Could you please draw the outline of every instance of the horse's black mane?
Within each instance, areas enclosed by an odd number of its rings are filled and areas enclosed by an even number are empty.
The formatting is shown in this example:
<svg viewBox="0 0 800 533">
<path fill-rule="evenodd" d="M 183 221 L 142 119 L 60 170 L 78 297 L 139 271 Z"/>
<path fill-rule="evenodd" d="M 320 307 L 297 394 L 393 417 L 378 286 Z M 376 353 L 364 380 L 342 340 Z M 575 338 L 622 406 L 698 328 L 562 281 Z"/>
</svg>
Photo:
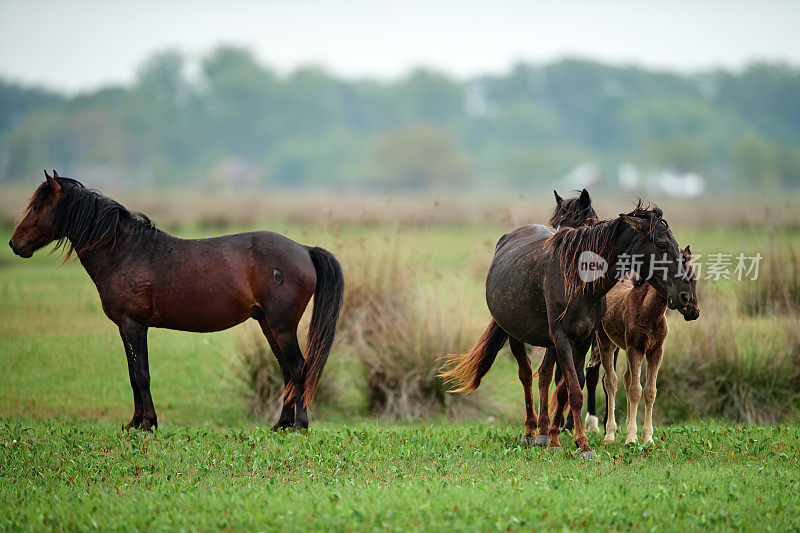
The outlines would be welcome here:
<svg viewBox="0 0 800 533">
<path fill-rule="evenodd" d="M 577 268 L 577 260 L 580 253 L 587 250 L 595 253 L 605 258 L 609 257 L 612 252 L 617 232 L 620 224 L 624 224 L 621 217 L 602 221 L 590 220 L 583 226 L 576 228 L 562 227 L 548 239 L 548 244 L 551 250 L 559 257 L 564 277 L 567 294 L 573 294 L 579 291 L 584 285 L 579 278 Z M 648 234 L 654 238 L 657 225 L 663 216 L 662 210 L 649 204 L 645 205 L 639 197 L 634 209 L 626 215 L 646 220 L 648 227 Z"/>
<path fill-rule="evenodd" d="M 576 227 L 584 224 L 590 219 L 598 219 L 597 215 L 591 204 L 586 205 L 578 198 L 569 198 L 557 203 L 548 225 L 555 228 L 566 227 Z"/>
<path fill-rule="evenodd" d="M 54 220 L 51 230 L 51 236 L 56 245 L 53 251 L 59 250 L 63 246 L 65 250 L 65 260 L 69 259 L 73 252 L 78 253 L 115 245 L 117 236 L 122 229 L 127 229 L 133 233 L 156 232 L 157 228 L 145 214 L 130 211 L 116 201 L 95 190 L 87 188 L 80 182 L 71 178 L 59 177 L 55 180 L 61 185 L 62 193 L 56 206 Z M 28 210 L 40 208 L 50 201 L 51 189 L 49 184 L 46 180 L 36 189 L 28 205 Z"/>
</svg>

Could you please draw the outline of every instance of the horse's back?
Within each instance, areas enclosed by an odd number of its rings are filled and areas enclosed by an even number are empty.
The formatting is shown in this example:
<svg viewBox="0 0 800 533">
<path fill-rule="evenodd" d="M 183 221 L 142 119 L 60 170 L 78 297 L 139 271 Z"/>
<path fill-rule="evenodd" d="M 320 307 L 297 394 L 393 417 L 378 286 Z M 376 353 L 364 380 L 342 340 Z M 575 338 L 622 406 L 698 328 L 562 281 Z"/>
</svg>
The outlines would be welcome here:
<svg viewBox="0 0 800 533">
<path fill-rule="evenodd" d="M 494 256 L 487 275 L 486 288 L 486 298 L 489 309 L 498 325 L 515 338 L 540 346 L 549 345 L 546 305 L 542 287 L 542 282 L 546 266 L 546 257 L 545 244 L 547 239 L 554 234 L 554 230 L 547 226 L 533 224 L 524 226 L 502 236 L 497 243 Z"/>
<path fill-rule="evenodd" d="M 173 238 L 162 244 L 160 260 L 149 263 L 152 292 L 153 324 L 158 326 L 193 331 L 212 331 L 229 327 L 249 318 L 257 308 L 268 314 L 301 314 L 313 294 L 316 283 L 316 272 L 307 247 L 277 233 L 262 231 L 235 234 L 202 239 L 183 239 Z"/>
</svg>

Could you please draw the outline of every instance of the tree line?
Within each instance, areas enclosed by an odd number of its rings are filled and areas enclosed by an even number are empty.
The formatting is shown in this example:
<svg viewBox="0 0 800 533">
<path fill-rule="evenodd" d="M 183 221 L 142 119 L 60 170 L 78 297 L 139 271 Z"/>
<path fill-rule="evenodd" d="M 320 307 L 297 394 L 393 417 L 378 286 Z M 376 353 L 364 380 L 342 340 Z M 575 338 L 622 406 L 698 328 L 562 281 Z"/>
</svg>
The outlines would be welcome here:
<svg viewBox="0 0 800 533">
<path fill-rule="evenodd" d="M 53 166 L 67 175 L 132 186 L 302 187 L 306 186 L 411 189 L 432 187 L 523 188 L 547 187 L 577 165 L 592 161 L 613 188 L 618 165 L 627 162 L 645 171 L 659 169 L 700 173 L 717 186 L 729 188 L 799 188 L 800 180 L 800 69 L 786 64 L 757 63 L 737 72 L 717 70 L 691 74 L 680 74 L 573 59 L 538 65 L 519 63 L 503 74 L 457 79 L 433 70 L 417 69 L 397 80 L 343 79 L 316 67 L 304 67 L 283 75 L 262 64 L 246 49 L 222 46 L 202 57 L 198 69 L 190 69 L 186 56 L 173 50 L 156 53 L 142 64 L 133 83 L 74 95 L 0 80 L 0 183 L 26 180 Z"/>
</svg>

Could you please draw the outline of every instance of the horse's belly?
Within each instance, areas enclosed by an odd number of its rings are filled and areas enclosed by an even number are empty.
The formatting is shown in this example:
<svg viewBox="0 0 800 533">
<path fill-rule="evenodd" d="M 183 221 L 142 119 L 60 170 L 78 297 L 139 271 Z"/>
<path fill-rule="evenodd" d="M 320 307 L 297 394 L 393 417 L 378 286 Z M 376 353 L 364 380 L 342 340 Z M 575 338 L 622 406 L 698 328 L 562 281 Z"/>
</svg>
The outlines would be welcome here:
<svg viewBox="0 0 800 533">
<path fill-rule="evenodd" d="M 228 299 L 208 300 L 190 296 L 177 299 L 171 302 L 162 301 L 154 310 L 150 325 L 155 327 L 196 332 L 208 332 L 224 330 L 243 322 L 252 316 L 252 306 Z"/>
<path fill-rule="evenodd" d="M 197 272 L 174 280 L 168 285 L 164 285 L 153 297 L 152 317 L 150 322 L 151 326 L 165 328 L 197 332 L 207 332 L 225 330 L 246 320 L 253 315 L 253 306 L 257 303 L 249 287 L 244 284 L 245 275 L 240 275 L 235 278 L 221 275 L 209 276 Z"/>
</svg>

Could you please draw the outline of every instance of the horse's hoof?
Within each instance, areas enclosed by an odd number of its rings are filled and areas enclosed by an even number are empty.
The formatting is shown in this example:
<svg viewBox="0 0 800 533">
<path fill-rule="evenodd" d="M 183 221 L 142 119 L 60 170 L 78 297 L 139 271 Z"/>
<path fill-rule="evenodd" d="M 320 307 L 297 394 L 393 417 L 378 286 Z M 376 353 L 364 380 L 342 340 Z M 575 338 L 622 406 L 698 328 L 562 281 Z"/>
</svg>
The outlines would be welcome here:
<svg viewBox="0 0 800 533">
<path fill-rule="evenodd" d="M 563 448 L 560 446 L 550 446 L 547 448 L 549 451 L 558 452 L 563 451 Z"/>
<path fill-rule="evenodd" d="M 611 438 L 607 437 L 605 439 L 604 437 L 603 444 L 606 445 L 611 444 L 615 442 L 615 440 L 612 436 Z"/>
<path fill-rule="evenodd" d="M 587 450 L 589 451 L 583 451 L 578 454 L 581 458 L 586 459 L 590 459 L 594 457 L 594 454 L 592 450 Z"/>
<path fill-rule="evenodd" d="M 600 430 L 599 425 L 599 421 L 598 417 L 587 413 L 587 415 L 584 423 L 585 427 L 585 431 L 595 431 L 599 432 Z"/>
<path fill-rule="evenodd" d="M 547 447 L 549 443 L 549 436 L 543 435 L 537 435 L 534 439 L 534 444 L 539 447 Z"/>
<path fill-rule="evenodd" d="M 534 438 L 530 436 L 523 435 L 520 440 L 520 445 L 524 447 L 528 447 L 534 444 Z"/>
</svg>

